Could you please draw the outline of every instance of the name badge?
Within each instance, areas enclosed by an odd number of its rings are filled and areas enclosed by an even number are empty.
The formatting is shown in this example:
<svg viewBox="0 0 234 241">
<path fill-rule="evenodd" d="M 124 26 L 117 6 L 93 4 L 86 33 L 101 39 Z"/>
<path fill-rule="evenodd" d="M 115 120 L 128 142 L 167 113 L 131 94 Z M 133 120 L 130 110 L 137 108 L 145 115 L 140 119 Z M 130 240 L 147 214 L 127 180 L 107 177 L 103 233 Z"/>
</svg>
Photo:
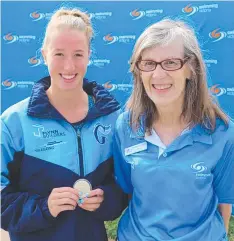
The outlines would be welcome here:
<svg viewBox="0 0 234 241">
<path fill-rule="evenodd" d="M 146 150 L 147 148 L 147 142 L 144 142 L 139 144 L 126 148 L 125 149 L 125 156 L 131 155 L 131 154 Z"/>
</svg>

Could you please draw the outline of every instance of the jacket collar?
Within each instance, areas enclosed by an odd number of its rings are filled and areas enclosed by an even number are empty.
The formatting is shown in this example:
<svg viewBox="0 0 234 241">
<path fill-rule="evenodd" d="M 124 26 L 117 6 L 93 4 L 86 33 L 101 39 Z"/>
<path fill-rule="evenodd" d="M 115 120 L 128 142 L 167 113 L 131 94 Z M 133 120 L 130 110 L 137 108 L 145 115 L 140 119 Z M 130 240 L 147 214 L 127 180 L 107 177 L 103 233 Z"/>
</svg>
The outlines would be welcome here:
<svg viewBox="0 0 234 241">
<path fill-rule="evenodd" d="M 50 102 L 46 93 L 46 91 L 50 86 L 51 82 L 50 77 L 45 77 L 34 84 L 27 111 L 27 115 L 39 118 L 64 119 L 64 118 L 55 108 Z M 83 79 L 83 88 L 86 93 L 93 96 L 95 100 L 95 104 L 88 114 L 86 118 L 88 120 L 95 119 L 101 116 L 107 115 L 119 109 L 120 109 L 120 105 L 115 99 L 103 86 L 98 84 L 94 81 L 90 81 L 90 83 L 87 79 Z"/>
</svg>

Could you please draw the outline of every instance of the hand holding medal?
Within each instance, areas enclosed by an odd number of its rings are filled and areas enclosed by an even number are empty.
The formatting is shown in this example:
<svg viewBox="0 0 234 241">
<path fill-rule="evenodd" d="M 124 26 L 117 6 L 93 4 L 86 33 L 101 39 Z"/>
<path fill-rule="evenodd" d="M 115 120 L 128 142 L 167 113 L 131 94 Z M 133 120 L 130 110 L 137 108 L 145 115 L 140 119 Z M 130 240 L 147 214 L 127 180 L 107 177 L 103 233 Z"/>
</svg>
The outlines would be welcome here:
<svg viewBox="0 0 234 241">
<path fill-rule="evenodd" d="M 77 190 L 79 195 L 78 204 L 82 209 L 89 211 L 94 211 L 98 208 L 99 208 L 104 199 L 104 194 L 103 190 L 99 188 L 94 190 L 92 190 L 92 187 L 89 181 L 85 179 L 79 179 L 74 183 L 73 188 Z"/>
<path fill-rule="evenodd" d="M 92 189 L 91 183 L 88 180 L 84 179 L 80 179 L 78 180 L 74 183 L 73 188 L 77 190 L 79 195 L 79 200 L 84 198 L 89 194 Z"/>
</svg>

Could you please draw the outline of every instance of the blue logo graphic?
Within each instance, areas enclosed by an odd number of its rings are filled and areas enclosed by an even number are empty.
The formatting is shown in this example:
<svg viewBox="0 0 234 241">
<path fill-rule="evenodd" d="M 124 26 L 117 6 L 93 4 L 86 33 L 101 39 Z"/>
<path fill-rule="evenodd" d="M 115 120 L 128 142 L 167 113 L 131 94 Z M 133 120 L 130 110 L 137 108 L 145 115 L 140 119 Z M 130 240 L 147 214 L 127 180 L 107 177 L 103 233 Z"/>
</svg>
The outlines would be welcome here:
<svg viewBox="0 0 234 241">
<path fill-rule="evenodd" d="M 104 126 L 99 123 L 97 124 L 96 125 L 94 129 L 94 133 L 95 137 L 98 142 L 98 143 L 102 144 L 106 144 L 105 143 L 107 136 L 111 131 L 111 125 L 105 126 Z"/>
</svg>

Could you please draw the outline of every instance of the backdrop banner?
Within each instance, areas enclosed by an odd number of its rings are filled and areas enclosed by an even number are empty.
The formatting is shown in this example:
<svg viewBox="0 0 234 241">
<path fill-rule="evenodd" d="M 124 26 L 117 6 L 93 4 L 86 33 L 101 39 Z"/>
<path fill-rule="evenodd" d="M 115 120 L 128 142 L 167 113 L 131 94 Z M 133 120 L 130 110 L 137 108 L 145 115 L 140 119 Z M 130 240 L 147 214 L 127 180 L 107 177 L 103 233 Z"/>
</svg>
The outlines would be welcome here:
<svg viewBox="0 0 234 241">
<path fill-rule="evenodd" d="M 234 2 L 186 1 L 171 2 L 159 1 L 129 1 L 123 2 L 119 1 L 86 1 L 66 3 L 51 1 L 26 1 L 16 2 L 2 2 L 2 60 L 2 74 L 1 78 L 2 86 L 2 112 L 11 105 L 29 96 L 34 82 L 49 74 L 44 64 L 40 50 L 42 43 L 46 26 L 53 12 L 63 6 L 70 7 L 77 7 L 90 14 L 95 31 L 95 37 L 92 43 L 92 52 L 86 77 L 90 80 L 95 80 L 105 86 L 123 105 L 128 97 L 132 90 L 132 77 L 129 71 L 129 61 L 135 41 L 143 30 L 149 25 L 166 17 L 178 18 L 186 21 L 195 28 L 202 49 L 208 72 L 208 84 L 210 92 L 217 97 L 220 104 L 230 116 L 234 118 Z"/>
</svg>

